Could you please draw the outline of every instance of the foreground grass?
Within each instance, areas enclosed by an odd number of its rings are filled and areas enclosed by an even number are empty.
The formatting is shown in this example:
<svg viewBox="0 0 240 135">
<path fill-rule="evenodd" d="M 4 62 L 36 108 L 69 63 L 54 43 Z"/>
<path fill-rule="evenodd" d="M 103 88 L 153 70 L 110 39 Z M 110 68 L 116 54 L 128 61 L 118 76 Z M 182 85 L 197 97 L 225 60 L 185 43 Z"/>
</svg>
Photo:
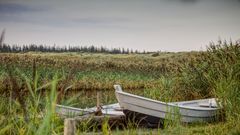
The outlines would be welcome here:
<svg viewBox="0 0 240 135">
<path fill-rule="evenodd" d="M 171 134 L 176 135 L 215 135 L 227 135 L 231 134 L 234 135 L 238 135 L 239 133 L 240 126 L 236 124 L 233 125 L 228 123 L 226 124 L 227 123 L 207 124 L 207 123 L 203 125 L 199 124 L 198 124 L 194 126 L 181 126 L 175 127 L 177 126 L 171 126 L 165 129 L 147 129 L 143 128 L 137 129 L 129 129 L 122 131 L 113 131 L 112 134 L 123 135 L 123 134 L 126 135 L 167 135 Z"/>
</svg>

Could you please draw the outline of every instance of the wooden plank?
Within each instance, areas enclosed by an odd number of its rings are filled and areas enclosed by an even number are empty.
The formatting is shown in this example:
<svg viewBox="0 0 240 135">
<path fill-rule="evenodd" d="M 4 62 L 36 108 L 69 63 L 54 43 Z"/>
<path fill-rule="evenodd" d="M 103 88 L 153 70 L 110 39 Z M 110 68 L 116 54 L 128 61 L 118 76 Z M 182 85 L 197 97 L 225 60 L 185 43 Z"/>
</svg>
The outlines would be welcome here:
<svg viewBox="0 0 240 135">
<path fill-rule="evenodd" d="M 64 135 L 75 135 L 76 133 L 76 123 L 75 119 L 71 118 L 68 118 L 64 120 Z"/>
<path fill-rule="evenodd" d="M 68 118 L 64 120 L 64 135 L 74 135 L 76 132 L 76 126 L 82 122 L 87 121 L 90 123 L 88 124 L 96 124 L 97 126 L 101 126 L 103 122 L 106 122 L 106 119 L 108 123 L 111 127 L 114 126 L 121 124 L 123 124 L 125 121 L 125 116 L 113 115 L 104 115 L 100 116 L 88 115 L 83 115 L 85 116 L 80 116 L 73 118 Z"/>
<path fill-rule="evenodd" d="M 124 120 L 125 116 L 109 115 L 95 116 L 88 115 L 84 116 L 81 116 L 73 118 L 75 119 L 75 121 L 79 122 L 91 119 L 93 122 L 97 122 L 100 123 L 107 119 L 108 119 L 109 122 L 119 121 L 120 120 Z"/>
</svg>

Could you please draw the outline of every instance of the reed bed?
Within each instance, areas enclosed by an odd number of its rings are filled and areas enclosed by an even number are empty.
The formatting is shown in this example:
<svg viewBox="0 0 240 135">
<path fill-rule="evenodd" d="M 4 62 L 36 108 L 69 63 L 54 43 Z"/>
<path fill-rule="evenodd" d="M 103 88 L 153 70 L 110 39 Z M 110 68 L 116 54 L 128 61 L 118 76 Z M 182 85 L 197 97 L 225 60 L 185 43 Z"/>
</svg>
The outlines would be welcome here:
<svg viewBox="0 0 240 135">
<path fill-rule="evenodd" d="M 238 43 L 228 43 L 220 41 L 217 44 L 211 43 L 207 51 L 201 52 L 162 53 L 146 54 L 121 54 L 116 55 L 108 54 L 65 53 L 58 54 L 52 53 L 0 53 L 0 90 L 1 94 L 0 115 L 0 134 L 62 134 L 63 130 L 63 122 L 55 112 L 55 104 L 59 103 L 78 107 L 95 106 L 96 90 L 103 90 L 103 103 L 112 103 L 116 101 L 112 85 L 117 83 L 122 85 L 124 89 L 132 93 L 163 101 L 177 101 L 213 97 L 217 97 L 224 109 L 223 118 L 223 122 L 215 123 L 207 123 L 187 125 L 176 122 L 169 123 L 162 129 L 138 129 L 138 125 L 133 123 L 128 123 L 124 129 L 117 129 L 112 131 L 109 125 L 104 124 L 102 129 L 96 129 L 93 131 L 100 131 L 104 134 L 219 134 L 240 134 L 240 105 L 240 47 Z M 87 133 L 90 129 L 82 127 L 78 132 L 82 134 Z"/>
<path fill-rule="evenodd" d="M 197 57 L 198 54 L 195 52 L 190 53 L 166 53 L 160 54 L 156 57 L 154 57 L 150 54 L 130 54 L 128 55 L 124 54 L 120 55 L 104 54 L 66 53 L 59 54 L 49 53 L 22 53 L 24 54 L 16 53 L 0 53 L 0 82 L 6 82 L 7 75 L 6 74 L 7 65 L 12 65 L 10 66 L 16 67 L 23 72 L 29 77 L 32 77 L 32 64 L 35 60 L 39 76 L 39 83 L 43 84 L 49 81 L 52 76 L 57 73 L 74 86 L 70 89 L 76 90 L 89 89 L 112 89 L 112 85 L 116 83 L 121 84 L 126 88 L 135 89 L 139 88 L 150 87 L 156 83 L 155 79 L 160 78 L 163 74 L 174 73 L 179 72 L 180 68 L 179 67 L 184 63 L 188 62 L 191 57 Z M 0 91 L 7 90 L 6 85 L 1 85 Z M 62 81 L 61 83 L 66 83 L 66 81 Z"/>
</svg>

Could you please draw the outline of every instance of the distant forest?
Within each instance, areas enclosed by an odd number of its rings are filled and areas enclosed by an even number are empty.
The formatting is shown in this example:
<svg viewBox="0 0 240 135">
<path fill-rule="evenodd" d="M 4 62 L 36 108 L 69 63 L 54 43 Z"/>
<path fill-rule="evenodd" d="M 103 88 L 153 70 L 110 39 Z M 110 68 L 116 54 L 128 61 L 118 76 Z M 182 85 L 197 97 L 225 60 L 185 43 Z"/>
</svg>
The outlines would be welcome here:
<svg viewBox="0 0 240 135">
<path fill-rule="evenodd" d="M 37 45 L 33 44 L 29 45 L 21 45 L 23 46 L 16 45 L 0 44 L 0 52 L 10 52 L 14 53 L 23 52 L 54 52 L 58 53 L 65 52 L 80 52 L 97 53 L 105 53 L 118 54 L 122 54 L 139 53 L 146 53 L 145 51 L 141 52 L 137 50 L 128 49 L 122 48 L 114 48 L 110 49 L 105 47 L 85 46 L 79 46 L 57 47 L 54 45 L 55 46 Z"/>
<path fill-rule="evenodd" d="M 78 52 L 97 53 L 106 53 L 117 54 L 121 54 L 140 53 L 146 53 L 145 51 L 141 52 L 140 51 L 127 48 L 128 49 L 122 48 L 111 48 L 111 49 L 101 46 L 102 47 L 90 46 L 71 46 L 57 47 L 55 44 L 54 46 L 40 45 L 33 44 L 27 45 L 14 45 L 4 44 L 3 42 L 5 34 L 5 30 L 3 30 L 0 37 L 0 53 L 5 53 L 10 52 L 14 53 L 25 52 L 55 52 L 59 53 L 64 52 Z"/>
</svg>

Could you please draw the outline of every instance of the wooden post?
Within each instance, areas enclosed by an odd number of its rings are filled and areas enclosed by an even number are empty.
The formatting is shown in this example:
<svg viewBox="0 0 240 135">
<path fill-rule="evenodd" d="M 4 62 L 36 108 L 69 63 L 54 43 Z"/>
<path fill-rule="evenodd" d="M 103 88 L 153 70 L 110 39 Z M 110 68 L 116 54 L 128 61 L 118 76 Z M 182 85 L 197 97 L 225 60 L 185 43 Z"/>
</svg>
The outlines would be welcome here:
<svg viewBox="0 0 240 135">
<path fill-rule="evenodd" d="M 97 94 L 97 107 L 99 110 L 100 106 L 100 91 L 98 89 Z"/>
<path fill-rule="evenodd" d="M 97 106 L 96 104 L 97 107 L 97 111 L 96 109 L 95 115 L 99 116 L 102 115 L 101 106 L 100 107 L 101 97 L 101 91 L 98 90 L 97 93 Z"/>
<path fill-rule="evenodd" d="M 68 118 L 64 120 L 64 135 L 75 135 L 76 131 L 76 124 L 75 119 L 69 118 Z"/>
</svg>

